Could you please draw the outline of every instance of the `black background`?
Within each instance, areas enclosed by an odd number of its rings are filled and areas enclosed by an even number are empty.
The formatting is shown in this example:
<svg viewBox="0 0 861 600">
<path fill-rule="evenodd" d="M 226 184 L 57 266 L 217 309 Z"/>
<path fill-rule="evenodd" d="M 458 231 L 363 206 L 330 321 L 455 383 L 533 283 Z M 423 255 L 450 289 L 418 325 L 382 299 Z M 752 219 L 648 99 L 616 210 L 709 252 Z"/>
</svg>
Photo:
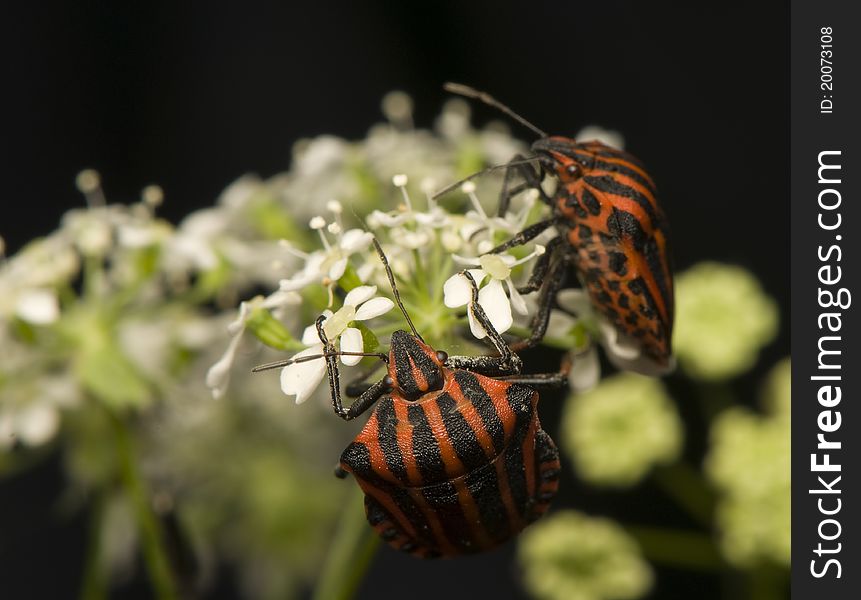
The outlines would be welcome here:
<svg viewBox="0 0 861 600">
<path fill-rule="evenodd" d="M 33 236 L 53 230 L 64 210 L 84 203 L 74 187 L 75 173 L 88 166 L 100 170 L 110 202 L 130 201 L 149 183 L 161 184 L 167 196 L 161 214 L 175 221 L 194 209 L 210 205 L 227 184 L 249 170 L 267 176 L 288 168 L 291 144 L 298 138 L 324 133 L 359 139 L 380 116 L 379 101 L 386 92 L 398 88 L 414 96 L 417 124 L 428 127 L 445 99 L 442 81 L 462 81 L 487 90 L 550 133 L 571 134 L 590 122 L 623 132 L 628 149 L 650 166 L 672 226 L 676 267 L 680 270 L 706 258 L 741 264 L 754 271 L 782 308 L 781 335 L 765 352 L 761 369 L 741 380 L 737 391 L 749 402 L 755 397 L 757 377 L 788 351 L 789 275 L 788 145 L 789 119 L 788 6 L 782 2 L 733 3 L 505 2 L 422 2 L 300 3 L 179 3 L 156 1 L 139 6 L 88 2 L 3 8 L 0 41 L 2 128 L 0 135 L 0 232 L 11 252 Z M 58 521 L 54 507 L 62 482 L 57 461 L 0 485 L 0 580 L 4 589 L 23 589 L 30 598 L 75 596 L 84 547 L 85 515 Z M 393 597 L 409 586 L 411 598 L 518 596 L 511 546 L 484 557 L 428 564 L 381 551 L 362 587 L 362 597 Z M 567 480 L 565 505 L 634 522 L 687 525 L 647 483 L 628 495 L 597 492 Z M 653 597 L 717 597 L 732 590 L 739 582 L 662 568 Z M 705 443 L 693 425 L 687 450 L 696 461 Z M 232 574 L 225 572 L 213 597 L 233 597 Z M 552 435 L 558 410 L 545 401 L 541 411 Z M 123 598 L 148 595 L 140 582 L 123 591 Z M 477 122 L 500 116 L 476 105 Z"/>
</svg>

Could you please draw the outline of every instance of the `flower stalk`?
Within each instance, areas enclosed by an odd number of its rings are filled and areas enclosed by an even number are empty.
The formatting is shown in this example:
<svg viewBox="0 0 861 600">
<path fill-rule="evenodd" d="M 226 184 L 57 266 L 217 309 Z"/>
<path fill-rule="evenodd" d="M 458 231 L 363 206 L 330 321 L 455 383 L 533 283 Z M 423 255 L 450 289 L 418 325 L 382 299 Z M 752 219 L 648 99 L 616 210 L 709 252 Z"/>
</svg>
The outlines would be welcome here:
<svg viewBox="0 0 861 600">
<path fill-rule="evenodd" d="M 354 596 L 371 561 L 379 545 L 379 539 L 373 529 L 368 526 L 364 509 L 364 493 L 356 486 L 351 492 L 337 524 L 334 537 L 326 558 L 317 580 L 317 585 L 312 596 L 313 600 L 348 600 Z"/>
<path fill-rule="evenodd" d="M 139 469 L 137 454 L 129 424 L 123 419 L 111 413 L 116 439 L 121 481 L 130 499 L 140 535 L 144 560 L 153 589 L 154 597 L 158 600 L 179 600 L 177 588 L 169 561 L 168 555 L 160 525 L 151 505 L 149 492 Z"/>
</svg>

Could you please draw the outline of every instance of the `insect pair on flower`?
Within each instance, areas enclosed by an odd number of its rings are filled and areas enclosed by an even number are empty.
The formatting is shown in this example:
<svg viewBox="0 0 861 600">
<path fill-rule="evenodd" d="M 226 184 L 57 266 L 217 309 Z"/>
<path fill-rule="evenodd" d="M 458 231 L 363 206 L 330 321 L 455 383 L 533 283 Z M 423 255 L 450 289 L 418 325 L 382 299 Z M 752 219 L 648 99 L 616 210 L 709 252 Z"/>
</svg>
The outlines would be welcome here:
<svg viewBox="0 0 861 600">
<path fill-rule="evenodd" d="M 475 324 L 495 348 L 497 356 L 450 356 L 429 346 L 415 328 L 399 296 L 394 276 L 380 244 L 373 242 L 388 277 L 395 300 L 411 331 L 393 331 L 388 354 L 345 349 L 343 336 L 338 350 L 330 337 L 346 316 L 338 317 L 340 310 L 355 318 L 373 302 L 374 309 L 366 309 L 366 315 L 393 307 L 370 297 L 375 290 L 355 288 L 345 298 L 344 307 L 330 316 L 321 315 L 313 327 L 320 342 L 289 359 L 255 368 L 261 370 L 283 367 L 291 382 L 300 380 L 299 374 L 313 375 L 306 365 L 324 363 L 330 386 L 333 411 L 347 421 L 374 408 L 362 431 L 342 453 L 338 474 L 352 473 L 365 493 L 366 517 L 386 542 L 400 550 L 426 558 L 479 552 L 503 543 L 545 512 L 557 489 L 560 470 L 558 453 L 552 440 L 541 428 L 537 412 L 538 395 L 530 385 L 565 385 L 567 373 L 520 375 L 522 360 L 508 347 L 479 302 L 480 291 L 475 277 L 468 270 L 459 274 L 469 288 L 468 307 Z M 371 385 L 363 382 L 373 370 L 347 388 L 362 391 L 348 407 L 343 405 L 338 359 L 351 361 L 373 356 L 386 366 L 386 375 Z"/>
<path fill-rule="evenodd" d="M 341 455 L 340 473 L 352 473 L 365 493 L 367 520 L 391 546 L 423 557 L 450 556 L 481 551 L 503 542 L 544 512 L 558 485 L 559 463 L 555 445 L 541 428 L 536 411 L 538 395 L 529 385 L 566 383 L 567 372 L 521 376 L 521 362 L 514 350 L 534 346 L 545 338 L 557 302 L 562 305 L 568 271 L 573 270 L 590 299 L 577 313 L 597 311 L 608 346 L 616 351 L 619 366 L 657 374 L 672 368 L 670 346 L 673 312 L 673 293 L 665 218 L 655 199 L 654 183 L 635 157 L 596 141 L 583 142 L 544 133 L 489 95 L 451 83 L 447 89 L 497 107 L 542 136 L 532 146 L 534 157 L 515 156 L 507 165 L 498 214 L 505 215 L 513 198 L 527 190 L 552 208 L 552 216 L 518 231 L 474 260 L 455 255 L 454 260 L 472 267 L 448 279 L 444 286 L 444 305 L 452 307 L 466 306 L 471 331 L 478 339 L 487 338 L 497 351 L 495 356 L 452 357 L 427 345 L 414 327 L 398 293 L 393 274 L 379 244 L 374 240 L 394 296 L 412 332 L 394 331 L 388 354 L 367 352 L 360 329 L 350 324 L 391 311 L 395 303 L 374 297 L 374 286 L 358 286 L 348 292 L 339 311 L 322 314 L 302 338 L 310 346 L 290 359 L 256 369 L 282 367 L 282 388 L 300 401 L 328 374 L 334 412 L 347 421 L 374 407 L 363 430 Z M 347 408 L 342 404 L 338 360 L 354 365 L 367 355 L 385 362 L 388 374 L 374 384 L 365 384 L 372 370 L 346 389 L 359 397 Z M 527 338 L 510 346 L 499 335 L 513 324 L 511 308 L 522 315 L 528 312 L 521 294 L 540 292 Z M 503 253 L 555 229 L 557 235 L 520 261 Z M 511 280 L 511 269 L 532 258 L 538 258 L 527 283 L 519 288 Z M 409 221 L 410 216 L 381 214 L 376 219 L 398 227 Z M 405 229 L 414 251 L 428 238 Z M 556 180 L 556 191 L 550 196 L 541 185 L 545 174 Z M 433 227 L 445 219 L 426 219 L 423 224 Z M 458 184 L 429 197 L 429 204 Z M 404 180 L 400 186 L 409 207 Z M 514 186 L 516 175 L 524 181 Z"/>
</svg>

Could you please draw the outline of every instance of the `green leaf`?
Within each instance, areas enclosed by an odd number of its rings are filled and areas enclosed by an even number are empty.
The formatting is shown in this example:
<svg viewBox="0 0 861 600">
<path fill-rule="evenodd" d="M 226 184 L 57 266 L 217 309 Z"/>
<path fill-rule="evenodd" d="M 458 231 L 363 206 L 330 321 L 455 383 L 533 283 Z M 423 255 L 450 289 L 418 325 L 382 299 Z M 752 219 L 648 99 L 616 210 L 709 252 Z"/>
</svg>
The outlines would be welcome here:
<svg viewBox="0 0 861 600">
<path fill-rule="evenodd" d="M 253 309 L 246 322 L 246 327 L 250 331 L 262 342 L 268 346 L 280 350 L 300 350 L 305 347 L 292 336 L 285 326 L 266 309 L 262 308 Z"/>
<path fill-rule="evenodd" d="M 352 264 L 348 263 L 344 273 L 338 281 L 338 283 L 344 290 L 348 292 L 357 287 L 364 285 Z"/>
<path fill-rule="evenodd" d="M 349 325 L 356 328 L 361 332 L 363 340 L 363 352 L 375 352 L 380 346 L 379 341 L 375 334 L 365 325 L 362 322 L 354 321 Z"/>
</svg>

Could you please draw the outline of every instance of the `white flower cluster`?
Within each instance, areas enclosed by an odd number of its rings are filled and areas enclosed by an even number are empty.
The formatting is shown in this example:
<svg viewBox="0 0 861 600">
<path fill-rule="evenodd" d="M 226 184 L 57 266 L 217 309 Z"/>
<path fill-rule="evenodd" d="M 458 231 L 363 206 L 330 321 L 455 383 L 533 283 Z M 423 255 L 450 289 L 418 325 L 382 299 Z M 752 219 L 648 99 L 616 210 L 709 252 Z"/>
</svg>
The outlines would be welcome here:
<svg viewBox="0 0 861 600">
<path fill-rule="evenodd" d="M 316 237 L 298 231 L 282 243 L 282 251 L 293 260 L 276 261 L 283 273 L 274 295 L 256 301 L 257 308 L 276 309 L 278 293 L 295 292 L 303 299 L 290 314 L 301 314 L 303 323 L 290 323 L 273 347 L 298 351 L 280 375 L 282 391 L 302 402 L 311 395 L 325 376 L 325 361 L 308 359 L 323 354 L 315 324 L 317 317 L 323 314 L 325 335 L 341 353 L 341 362 L 352 366 L 361 360 L 353 354 L 377 349 L 377 333 L 384 336 L 405 325 L 397 311 L 382 310 L 382 300 L 392 295 L 378 258 L 370 248 L 371 237 L 379 239 L 400 282 L 400 292 L 407 310 L 417 316 L 417 329 L 437 348 L 465 343 L 454 335 L 463 317 L 442 308 L 464 309 L 471 334 L 479 341 L 487 336 L 470 309 L 470 283 L 458 272 L 467 269 L 479 286 L 479 303 L 496 330 L 502 334 L 517 325 L 517 335 L 527 334 L 535 308 L 534 297 L 523 297 L 518 291 L 555 231 L 548 231 L 526 247 L 491 255 L 486 252 L 545 215 L 549 209 L 538 201 L 538 190 L 526 190 L 514 198 L 508 214 L 496 216 L 495 206 L 500 184 L 498 173 L 467 181 L 458 189 L 436 199 L 432 192 L 487 165 L 504 163 L 524 147 L 493 127 L 479 132 L 469 127 L 467 106 L 459 100 L 448 103 L 437 125 L 437 135 L 410 128 L 409 101 L 397 93 L 383 102 L 391 124 L 373 128 L 366 140 L 353 144 L 328 135 L 298 144 L 292 170 L 279 179 L 279 196 L 288 204 L 294 217 L 305 219 Z M 592 311 L 586 302 L 575 303 L 572 315 L 555 310 L 547 340 L 560 348 L 573 349 L 576 355 L 570 379 L 576 389 L 589 389 L 601 374 L 592 339 L 602 341 L 616 364 L 641 371 L 639 346 L 619 339 L 616 331 Z M 211 370 L 207 380 L 216 397 L 225 393 L 230 367 L 246 323 L 258 313 L 245 304 L 231 330 L 234 336 L 224 357 Z M 374 290 L 381 297 L 365 299 L 354 290 Z M 253 325 L 250 331 L 269 344 Z M 326 211 L 308 212 L 309 207 L 324 207 Z M 600 137 L 601 131 L 593 127 L 590 135 Z M 620 135 L 612 141 L 621 145 Z"/>
</svg>

